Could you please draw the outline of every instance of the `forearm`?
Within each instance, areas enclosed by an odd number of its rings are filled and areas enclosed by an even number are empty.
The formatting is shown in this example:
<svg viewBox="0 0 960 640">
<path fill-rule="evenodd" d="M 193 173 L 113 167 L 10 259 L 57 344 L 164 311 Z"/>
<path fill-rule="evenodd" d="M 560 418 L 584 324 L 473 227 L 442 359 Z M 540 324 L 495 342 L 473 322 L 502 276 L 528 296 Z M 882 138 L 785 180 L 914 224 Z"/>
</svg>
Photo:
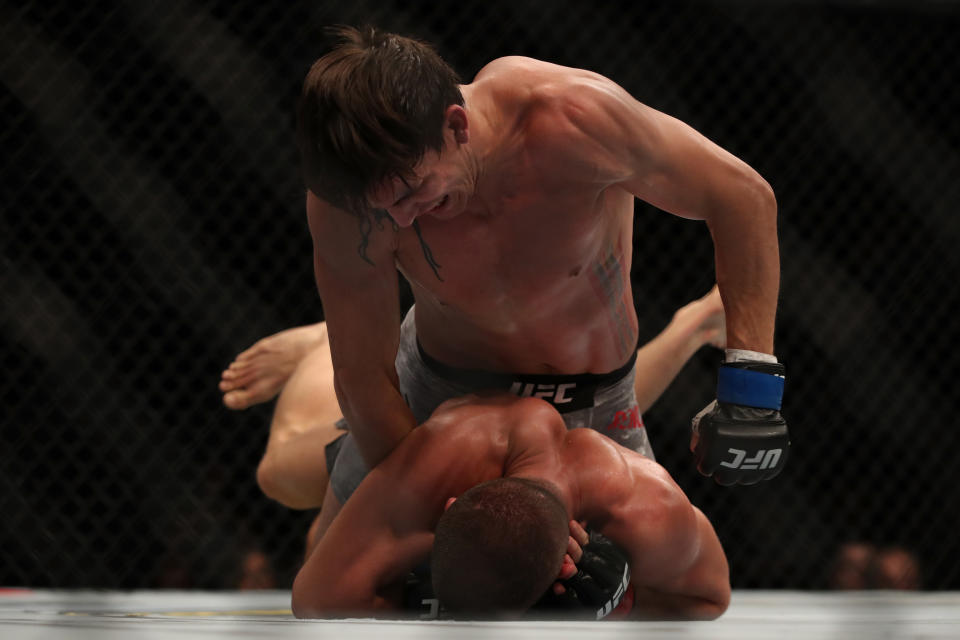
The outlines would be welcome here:
<svg viewBox="0 0 960 640">
<path fill-rule="evenodd" d="M 393 456 L 373 473 L 367 476 L 343 507 L 307 558 L 296 577 L 292 590 L 294 612 L 298 617 L 343 616 L 357 613 L 367 618 L 374 612 L 396 609 L 402 602 L 402 586 L 410 569 L 429 557 L 434 535 L 430 526 L 434 517 L 432 505 L 418 492 L 396 492 L 396 486 L 408 486 L 409 464 L 392 464 Z"/>
<path fill-rule="evenodd" d="M 779 291 L 780 269 L 776 221 L 776 201 L 770 188 L 757 176 L 758 182 L 744 189 L 745 194 L 738 199 L 736 207 L 717 215 L 710 216 L 707 221 L 714 241 L 717 279 L 726 315 L 727 348 L 752 350 L 772 354 L 774 346 L 774 324 Z"/>
<path fill-rule="evenodd" d="M 358 369 L 337 377 L 337 394 L 352 435 L 366 464 L 372 469 L 396 447 L 416 425 L 413 415 L 400 394 L 395 372 L 391 377 L 380 371 L 363 371 Z"/>
<path fill-rule="evenodd" d="M 314 244 L 314 274 L 325 312 L 334 374 L 334 386 L 339 405 L 365 462 L 371 469 L 390 452 L 416 424 L 400 394 L 394 364 L 398 349 L 400 330 L 398 278 L 396 267 L 396 239 L 394 225 L 375 224 L 363 231 L 363 221 L 370 222 L 368 214 L 359 216 L 340 210 L 307 192 L 307 213 Z"/>
<path fill-rule="evenodd" d="M 646 619 L 712 619 L 723 613 L 728 605 L 730 596 L 729 569 L 725 554 L 713 528 L 702 512 L 689 503 L 667 473 L 660 468 L 664 484 L 659 493 L 656 483 L 644 482 L 645 507 L 624 508 L 619 516 L 608 522 L 602 532 L 616 542 L 620 543 L 629 555 L 635 597 L 633 616 Z"/>
<path fill-rule="evenodd" d="M 322 604 L 318 605 L 307 602 L 294 600 L 292 606 L 295 617 L 302 619 L 333 618 L 383 618 L 394 619 L 399 617 L 401 597 L 388 597 L 378 594 L 371 594 L 363 597 L 354 598 L 348 601 L 344 599 L 335 604 Z"/>
<path fill-rule="evenodd" d="M 729 569 L 725 554 L 712 526 L 700 510 L 693 507 L 695 518 L 695 545 L 697 550 L 692 565 L 679 576 L 661 586 L 635 586 L 635 602 L 633 610 L 636 616 L 649 619 L 714 619 L 723 613 L 729 605 L 730 594 Z"/>
<path fill-rule="evenodd" d="M 397 618 L 402 605 L 402 583 L 396 582 L 377 591 L 366 589 L 351 591 L 349 587 L 342 582 L 338 582 L 334 577 L 328 576 L 329 582 L 334 583 L 335 589 L 324 588 L 310 589 L 299 583 L 299 574 L 292 590 L 292 609 L 295 617 L 303 619 L 332 618 Z"/>
</svg>

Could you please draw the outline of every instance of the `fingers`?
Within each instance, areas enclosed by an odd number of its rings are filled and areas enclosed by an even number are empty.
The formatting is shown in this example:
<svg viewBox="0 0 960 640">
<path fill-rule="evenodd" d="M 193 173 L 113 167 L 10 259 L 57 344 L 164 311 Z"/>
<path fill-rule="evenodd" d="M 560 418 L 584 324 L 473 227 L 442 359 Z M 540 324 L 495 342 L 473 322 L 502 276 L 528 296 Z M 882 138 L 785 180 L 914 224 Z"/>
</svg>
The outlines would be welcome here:
<svg viewBox="0 0 960 640">
<path fill-rule="evenodd" d="M 568 551 L 564 556 L 563 560 L 557 580 L 565 580 L 570 578 L 577 574 L 578 570 L 575 563 L 582 557 L 582 551 L 578 542 L 571 534 L 568 539 Z M 552 589 L 556 595 L 562 595 L 566 590 L 564 586 L 559 582 L 554 582 Z M 571 533 L 574 529 L 573 525 L 576 524 L 580 531 L 583 531 L 579 524 L 571 521 Z"/>
<path fill-rule="evenodd" d="M 564 580 L 576 575 L 577 571 L 574 561 L 569 554 L 565 554 L 558 579 L 560 580 Z"/>
<path fill-rule="evenodd" d="M 566 550 L 566 556 L 571 558 L 575 562 L 579 562 L 582 556 L 582 549 L 579 543 L 571 536 L 569 535 Z"/>
<path fill-rule="evenodd" d="M 571 537 L 573 537 L 576 542 L 582 546 L 589 543 L 589 535 L 585 529 L 585 522 L 579 522 L 572 519 L 569 523 Z"/>
<path fill-rule="evenodd" d="M 568 538 L 566 551 L 568 556 L 575 562 L 579 562 L 582 556 L 582 546 L 586 545 L 589 541 L 589 536 L 586 532 L 581 524 L 573 520 L 569 521 L 570 534 Z"/>
</svg>

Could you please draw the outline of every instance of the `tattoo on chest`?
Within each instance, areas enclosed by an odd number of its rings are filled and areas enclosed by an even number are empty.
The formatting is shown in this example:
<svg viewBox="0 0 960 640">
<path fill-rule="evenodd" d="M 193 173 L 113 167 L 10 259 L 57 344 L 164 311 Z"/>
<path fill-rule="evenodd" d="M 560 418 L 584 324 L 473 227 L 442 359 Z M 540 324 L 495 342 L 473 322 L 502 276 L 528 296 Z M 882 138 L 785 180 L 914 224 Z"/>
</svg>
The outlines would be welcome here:
<svg viewBox="0 0 960 640">
<path fill-rule="evenodd" d="M 609 246 L 601 255 L 598 261 L 592 265 L 589 278 L 594 288 L 607 307 L 612 331 L 617 341 L 617 346 L 621 356 L 626 357 L 632 349 L 636 348 L 631 319 L 631 309 L 630 290 L 627 285 L 625 268 L 613 246 Z"/>
<path fill-rule="evenodd" d="M 382 232 L 384 219 L 388 218 L 387 213 L 383 210 L 379 210 L 375 209 L 370 212 L 357 213 L 357 221 L 361 237 L 361 241 L 358 247 L 358 253 L 363 260 L 369 264 L 374 265 L 373 261 L 367 256 L 367 251 L 369 244 L 370 236 L 375 222 L 378 230 Z M 395 231 L 396 225 L 392 224 Z"/>
<path fill-rule="evenodd" d="M 413 223 L 413 227 L 416 233 L 426 260 L 428 264 L 431 268 L 439 281 L 444 282 L 443 278 L 439 274 L 439 269 L 442 268 L 440 264 L 436 262 L 431 249 L 427 244 L 423 237 L 421 227 L 420 229 L 419 221 L 415 220 Z"/>
<path fill-rule="evenodd" d="M 371 212 L 358 215 L 358 224 L 361 237 L 361 241 L 358 247 L 358 253 L 363 260 L 370 264 L 374 264 L 367 255 L 372 228 L 375 222 L 378 230 L 382 231 L 384 219 L 389 220 L 389 215 L 383 209 L 376 209 Z M 416 233 L 425 258 L 438 280 L 444 282 L 438 271 L 443 267 L 435 259 L 431 249 L 424 239 L 419 223 L 416 219 L 412 225 Z M 390 220 L 394 232 L 398 231 L 397 224 Z"/>
</svg>

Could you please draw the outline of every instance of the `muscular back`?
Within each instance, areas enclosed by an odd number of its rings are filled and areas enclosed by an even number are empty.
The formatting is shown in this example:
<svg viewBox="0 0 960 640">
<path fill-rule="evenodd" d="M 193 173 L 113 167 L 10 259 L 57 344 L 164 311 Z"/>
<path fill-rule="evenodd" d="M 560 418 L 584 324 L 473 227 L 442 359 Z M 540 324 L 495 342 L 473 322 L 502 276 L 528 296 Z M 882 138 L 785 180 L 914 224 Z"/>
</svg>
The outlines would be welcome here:
<svg viewBox="0 0 960 640">
<path fill-rule="evenodd" d="M 575 93 L 600 81 L 592 74 L 523 58 L 505 58 L 489 64 L 464 91 L 479 135 L 486 135 L 487 154 L 475 194 L 464 213 L 447 221 L 425 216 L 419 219 L 420 233 L 439 267 L 437 276 L 425 258 L 421 239 L 413 227 L 399 231 L 397 265 L 412 284 L 417 304 L 417 323 L 422 342 L 430 354 L 454 366 L 531 373 L 603 373 L 621 366 L 636 344 L 636 324 L 629 278 L 630 269 L 633 195 L 611 184 L 615 179 L 598 151 L 581 144 L 584 134 L 571 100 Z"/>
<path fill-rule="evenodd" d="M 650 601 L 682 615 L 715 616 L 725 608 L 729 590 L 726 562 L 713 530 L 660 466 L 588 429 L 566 430 L 558 413 L 541 399 L 473 396 L 444 402 L 428 421 L 408 435 L 364 480 L 309 557 L 294 584 L 294 607 L 298 615 L 317 615 L 331 611 L 357 612 L 378 606 L 383 594 L 429 554 L 434 531 L 448 498 L 459 496 L 474 485 L 499 477 L 523 477 L 550 484 L 573 519 L 585 520 L 629 553 L 635 589 L 645 589 Z"/>
</svg>

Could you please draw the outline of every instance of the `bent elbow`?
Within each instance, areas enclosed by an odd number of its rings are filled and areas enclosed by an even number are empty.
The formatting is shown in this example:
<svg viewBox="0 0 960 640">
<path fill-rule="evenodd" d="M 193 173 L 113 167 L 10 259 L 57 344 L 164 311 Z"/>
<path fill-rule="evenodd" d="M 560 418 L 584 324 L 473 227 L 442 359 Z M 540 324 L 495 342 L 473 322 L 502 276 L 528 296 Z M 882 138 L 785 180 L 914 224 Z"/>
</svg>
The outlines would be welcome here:
<svg viewBox="0 0 960 640">
<path fill-rule="evenodd" d="M 705 608 L 704 613 L 704 620 L 714 620 L 718 618 L 726 612 L 730 604 L 731 592 L 728 584 L 725 591 Z"/>
<path fill-rule="evenodd" d="M 306 584 L 301 572 L 295 579 L 291 591 L 291 609 L 294 616 L 299 619 L 313 619 L 322 617 L 323 607 L 316 589 L 312 589 Z"/>
<path fill-rule="evenodd" d="M 761 196 L 764 206 L 764 210 L 768 212 L 772 217 L 776 218 L 778 207 L 776 196 L 772 186 L 767 181 L 760 177 L 762 184 L 760 188 Z"/>
<path fill-rule="evenodd" d="M 319 612 L 313 608 L 308 606 L 294 594 L 291 599 L 291 609 L 295 618 L 300 619 L 312 619 L 319 618 Z"/>
<path fill-rule="evenodd" d="M 697 619 L 706 620 L 713 620 L 718 618 L 726 612 L 729 606 L 731 598 L 731 590 L 729 579 L 726 578 L 722 580 L 718 580 L 711 591 L 702 598 L 699 606 L 697 607 L 696 614 Z"/>
<path fill-rule="evenodd" d="M 761 216 L 768 217 L 775 220 L 777 215 L 777 210 L 778 206 L 775 193 L 772 187 L 764 178 L 753 170 L 747 180 L 750 190 L 757 204 L 756 209 Z"/>
</svg>

